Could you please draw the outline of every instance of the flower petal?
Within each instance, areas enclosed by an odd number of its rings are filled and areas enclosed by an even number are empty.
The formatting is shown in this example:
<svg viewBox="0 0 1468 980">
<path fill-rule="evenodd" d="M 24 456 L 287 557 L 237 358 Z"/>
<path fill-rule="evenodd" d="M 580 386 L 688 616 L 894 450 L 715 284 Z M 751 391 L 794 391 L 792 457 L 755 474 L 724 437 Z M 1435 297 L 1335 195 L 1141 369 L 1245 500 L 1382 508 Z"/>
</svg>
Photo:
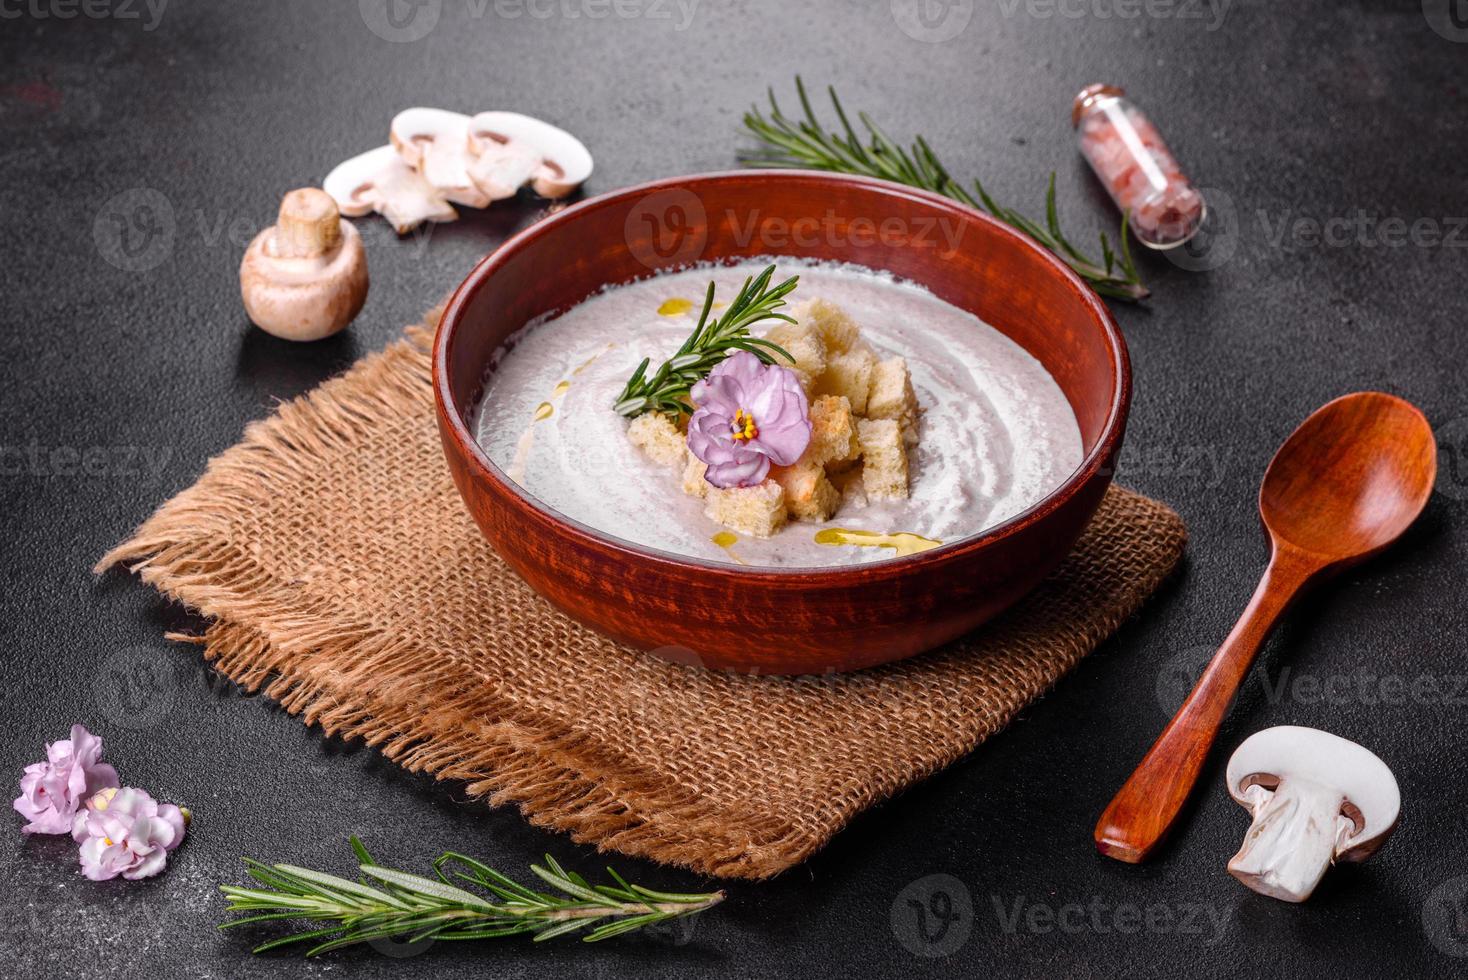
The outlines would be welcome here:
<svg viewBox="0 0 1468 980">
<path fill-rule="evenodd" d="M 711 376 L 715 374 L 735 380 L 747 391 L 762 382 L 762 377 L 766 367 L 757 356 L 747 351 L 736 351 L 717 366 Z"/>
<path fill-rule="evenodd" d="M 687 437 L 687 443 L 690 450 L 698 459 L 711 465 L 731 461 L 734 451 L 734 441 L 729 426 L 729 419 L 709 409 L 701 408 L 690 419 Z"/>
<path fill-rule="evenodd" d="M 171 838 L 166 844 L 166 849 L 171 851 L 181 843 L 185 835 L 187 825 L 181 809 L 177 806 L 172 804 L 163 804 L 158 807 L 156 819 L 169 827 L 171 832 Z"/>
<path fill-rule="evenodd" d="M 157 849 L 128 869 L 122 872 L 122 877 L 128 880 L 137 880 L 153 876 L 162 871 L 166 863 L 166 852 L 161 849 Z"/>
<path fill-rule="evenodd" d="M 108 880 L 117 876 L 120 871 L 104 860 L 104 852 L 109 849 L 101 837 L 94 837 L 85 841 L 79 851 L 79 858 L 83 874 L 88 878 L 95 881 Z"/>
<path fill-rule="evenodd" d="M 731 418 L 739 408 L 743 394 L 739 382 L 732 378 L 715 373 L 693 386 L 690 395 L 701 411 L 706 410 L 720 417 Z"/>
<path fill-rule="evenodd" d="M 741 454 L 741 458 L 729 462 L 710 465 L 705 474 L 705 480 L 716 487 L 727 488 L 754 486 L 764 481 L 770 467 L 769 457 L 759 453 Z"/>
<path fill-rule="evenodd" d="M 790 465 L 797 461 L 809 443 L 812 431 L 806 395 L 793 372 L 778 366 L 768 368 L 770 378 L 759 399 L 761 406 L 756 415 L 759 433 L 754 446 L 766 453 L 779 465 Z"/>
</svg>

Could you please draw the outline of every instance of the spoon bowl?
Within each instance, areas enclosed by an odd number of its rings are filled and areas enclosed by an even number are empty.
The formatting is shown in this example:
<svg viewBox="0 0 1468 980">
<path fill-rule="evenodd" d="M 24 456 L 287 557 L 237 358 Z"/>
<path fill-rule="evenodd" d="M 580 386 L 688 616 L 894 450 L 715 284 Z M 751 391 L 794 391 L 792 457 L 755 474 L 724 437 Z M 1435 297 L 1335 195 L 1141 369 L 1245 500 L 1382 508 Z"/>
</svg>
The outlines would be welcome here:
<svg viewBox="0 0 1468 980">
<path fill-rule="evenodd" d="M 1436 443 L 1430 424 L 1416 407 L 1390 394 L 1363 392 L 1340 397 L 1311 414 L 1282 445 L 1266 472 L 1259 498 L 1261 517 L 1277 543 L 1282 543 L 1322 558 L 1333 566 L 1358 562 L 1378 553 L 1402 534 L 1420 514 L 1432 493 L 1436 471 Z"/>
</svg>

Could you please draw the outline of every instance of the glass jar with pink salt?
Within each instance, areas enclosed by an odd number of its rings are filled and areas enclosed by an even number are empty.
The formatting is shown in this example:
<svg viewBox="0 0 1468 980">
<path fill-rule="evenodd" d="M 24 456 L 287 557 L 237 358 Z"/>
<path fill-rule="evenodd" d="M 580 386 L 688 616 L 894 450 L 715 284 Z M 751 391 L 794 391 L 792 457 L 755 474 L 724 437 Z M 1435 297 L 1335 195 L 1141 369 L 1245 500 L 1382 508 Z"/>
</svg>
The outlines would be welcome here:
<svg viewBox="0 0 1468 980">
<path fill-rule="evenodd" d="M 1128 216 L 1129 225 L 1137 240 L 1150 248 L 1165 250 L 1180 246 L 1195 236 L 1207 213 L 1201 194 L 1192 186 L 1151 121 L 1126 96 L 1122 88 L 1094 83 L 1081 91 L 1074 101 L 1072 119 L 1081 151 L 1117 206 Z"/>
</svg>

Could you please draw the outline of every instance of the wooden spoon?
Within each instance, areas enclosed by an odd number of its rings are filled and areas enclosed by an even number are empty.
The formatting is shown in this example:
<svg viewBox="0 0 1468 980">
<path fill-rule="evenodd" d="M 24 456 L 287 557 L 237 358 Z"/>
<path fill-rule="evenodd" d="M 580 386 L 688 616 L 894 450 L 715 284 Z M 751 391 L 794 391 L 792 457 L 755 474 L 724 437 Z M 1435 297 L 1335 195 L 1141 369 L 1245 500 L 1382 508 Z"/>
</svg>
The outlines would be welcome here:
<svg viewBox="0 0 1468 980">
<path fill-rule="evenodd" d="M 1379 553 L 1399 537 L 1419 515 L 1431 494 L 1436 474 L 1436 446 L 1433 431 L 1418 408 L 1386 393 L 1364 392 L 1338 398 L 1313 413 L 1284 443 L 1266 471 L 1259 499 L 1260 512 L 1271 543 L 1271 560 L 1249 605 L 1174 717 L 1099 819 L 1093 835 L 1100 853 L 1131 864 L 1145 860 L 1163 841 L 1178 818 L 1222 722 L 1257 653 L 1281 615 L 1304 588 Z"/>
</svg>

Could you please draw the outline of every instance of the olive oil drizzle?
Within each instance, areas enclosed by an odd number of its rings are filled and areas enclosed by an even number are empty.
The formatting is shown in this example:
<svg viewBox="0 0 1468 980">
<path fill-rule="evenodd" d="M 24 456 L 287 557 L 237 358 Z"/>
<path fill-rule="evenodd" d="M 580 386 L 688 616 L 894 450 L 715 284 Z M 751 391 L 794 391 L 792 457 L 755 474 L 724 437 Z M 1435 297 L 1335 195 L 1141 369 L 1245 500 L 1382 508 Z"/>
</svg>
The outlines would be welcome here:
<svg viewBox="0 0 1468 980">
<path fill-rule="evenodd" d="M 838 546 L 842 545 L 891 548 L 900 557 L 912 555 L 941 546 L 943 542 L 907 532 L 884 533 L 872 531 L 841 528 L 827 528 L 815 533 L 814 540 L 820 544 Z"/>
<path fill-rule="evenodd" d="M 507 473 L 516 483 L 523 484 L 525 469 L 529 454 L 534 443 L 534 424 L 550 419 L 556 410 L 553 402 L 566 394 L 573 383 L 568 379 L 563 379 L 554 387 L 549 400 L 542 402 L 535 411 L 531 424 L 524 430 L 517 443 L 516 452 Z M 579 374 L 606 351 L 602 351 L 592 357 L 572 372 L 573 376 Z"/>
<path fill-rule="evenodd" d="M 710 540 L 725 551 L 733 561 L 741 565 L 748 564 L 733 551 L 733 547 L 739 540 L 738 534 L 725 530 L 715 533 Z"/>
</svg>

